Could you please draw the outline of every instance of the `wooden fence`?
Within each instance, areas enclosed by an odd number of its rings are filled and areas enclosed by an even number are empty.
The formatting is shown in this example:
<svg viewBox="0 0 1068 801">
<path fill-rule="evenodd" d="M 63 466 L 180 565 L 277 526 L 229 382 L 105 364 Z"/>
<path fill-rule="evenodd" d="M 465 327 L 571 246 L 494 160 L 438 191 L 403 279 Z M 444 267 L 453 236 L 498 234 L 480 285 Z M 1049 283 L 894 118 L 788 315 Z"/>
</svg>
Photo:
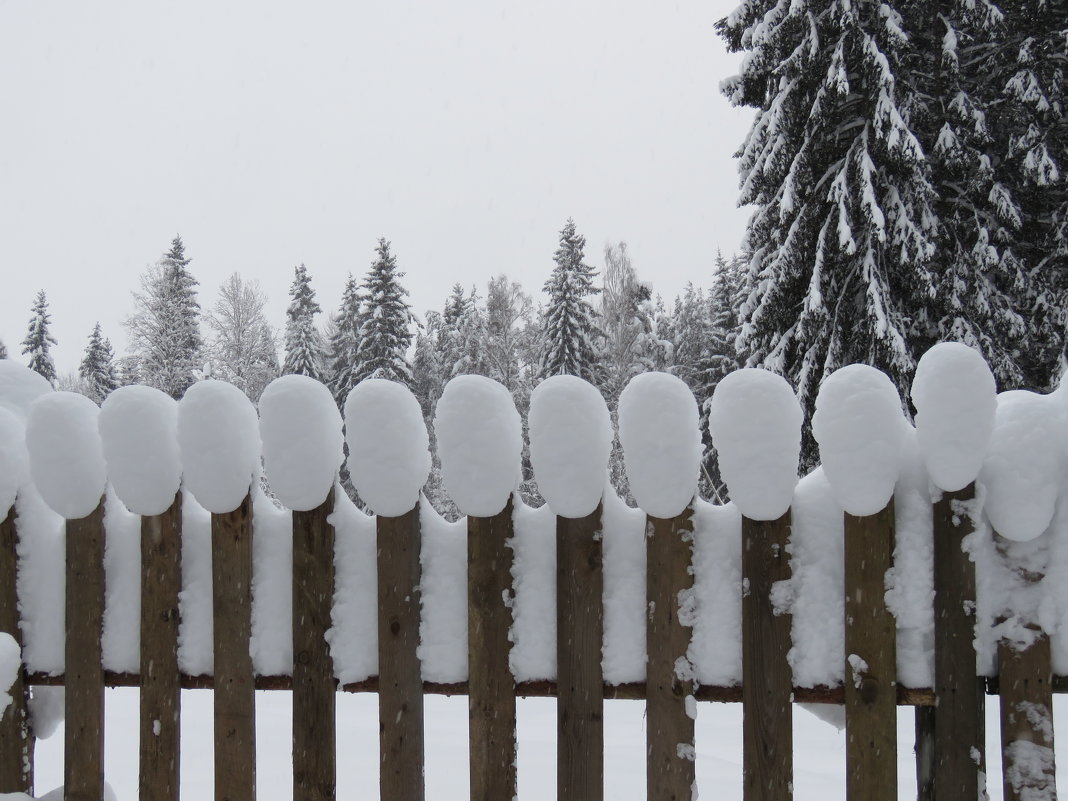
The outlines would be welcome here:
<svg viewBox="0 0 1068 801">
<path fill-rule="evenodd" d="M 647 518 L 647 678 L 644 684 L 606 684 L 600 670 L 603 632 L 601 508 L 583 519 L 556 518 L 557 681 L 515 682 L 509 668 L 512 502 L 494 517 L 467 519 L 468 683 L 438 684 L 422 681 L 419 658 L 421 525 L 419 507 L 400 517 L 378 517 L 378 677 L 338 687 L 326 639 L 334 593 L 334 529 L 328 521 L 334 496 L 316 510 L 293 513 L 293 675 L 256 676 L 251 657 L 252 500 L 211 519 L 215 675 L 181 675 L 178 660 L 181 572 L 182 494 L 164 514 L 141 518 L 140 674 L 107 673 L 102 666 L 101 635 L 105 598 L 103 502 L 89 517 L 66 521 L 66 667 L 64 675 L 24 674 L 11 690 L 14 700 L 0 726 L 0 792 L 32 791 L 34 742 L 28 724 L 26 692 L 31 685 L 66 686 L 65 798 L 102 799 L 105 686 L 140 686 L 140 798 L 144 801 L 176 801 L 179 796 L 179 731 L 181 688 L 214 689 L 215 793 L 218 801 L 247 801 L 256 797 L 255 688 L 293 691 L 293 793 L 297 801 L 335 798 L 335 692 L 377 692 L 380 700 L 381 798 L 393 801 L 423 799 L 424 693 L 467 694 L 470 706 L 470 798 L 498 801 L 516 796 L 516 696 L 558 697 L 558 799 L 592 801 L 603 798 L 604 758 L 603 701 L 616 698 L 647 700 L 648 799 L 689 799 L 696 788 L 694 726 L 696 703 L 706 701 L 743 703 L 744 797 L 750 801 L 790 799 L 793 786 L 792 707 L 796 702 L 845 704 L 848 799 L 897 799 L 896 707 L 915 706 L 920 799 L 979 799 L 982 780 L 985 694 L 1000 694 L 1005 798 L 1022 801 L 1054 790 L 1052 693 L 1068 688 L 1065 678 L 1052 676 L 1049 638 L 1038 629 L 1023 651 L 1011 641 L 999 645 L 999 675 L 991 681 L 976 676 L 974 565 L 961 546 L 973 523 L 953 504 L 973 497 L 974 485 L 934 503 L 935 686 L 903 687 L 896 682 L 894 619 L 886 606 L 884 577 L 894 555 L 894 501 L 872 517 L 845 516 L 845 685 L 794 688 L 786 655 L 791 645 L 791 620 L 773 605 L 773 585 L 790 577 L 791 512 L 774 521 L 742 520 L 742 585 L 743 679 L 740 686 L 696 686 L 686 658 L 692 632 L 679 604 L 692 584 L 693 508 L 672 519 Z M 0 526 L 0 629 L 20 635 L 16 577 L 19 534 L 14 507 Z M 1015 565 L 1013 546 L 1002 542 L 1001 556 L 1025 583 L 1042 579 L 1033 562 Z"/>
</svg>

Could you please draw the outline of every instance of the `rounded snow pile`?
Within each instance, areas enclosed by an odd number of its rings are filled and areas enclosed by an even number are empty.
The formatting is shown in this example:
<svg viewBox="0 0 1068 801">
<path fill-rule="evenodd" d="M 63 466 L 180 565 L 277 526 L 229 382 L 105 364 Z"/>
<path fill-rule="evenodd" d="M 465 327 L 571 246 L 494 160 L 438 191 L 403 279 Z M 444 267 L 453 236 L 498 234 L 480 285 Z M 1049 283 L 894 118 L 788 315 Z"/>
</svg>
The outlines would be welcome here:
<svg viewBox="0 0 1068 801">
<path fill-rule="evenodd" d="M 817 395 L 812 424 L 813 434 L 818 443 L 823 467 L 835 498 L 843 510 L 854 516 L 873 515 L 885 508 L 893 494 L 902 466 L 907 425 L 896 388 L 886 374 L 868 365 L 854 364 L 839 369 L 824 380 Z"/>
<path fill-rule="evenodd" d="M 692 501 L 696 493 L 702 450 L 697 404 L 687 385 L 677 377 L 663 372 L 651 372 L 637 375 L 629 381 L 620 396 L 618 406 L 619 437 L 624 453 L 624 462 L 632 493 L 638 505 L 646 514 L 660 518 L 671 518 L 681 514 Z"/>
<path fill-rule="evenodd" d="M 986 488 L 985 510 L 994 529 L 1004 537 L 1018 541 L 1028 541 L 1041 535 L 1050 525 L 1063 479 L 1063 456 L 1058 439 L 1058 415 L 1049 398 L 1026 391 L 1011 391 L 999 394 L 994 428 L 986 458 L 980 473 L 980 480 Z"/>
<path fill-rule="evenodd" d="M 976 479 L 981 468 L 993 428 L 997 401 L 995 380 L 986 362 L 976 350 L 959 343 L 940 343 L 931 348 L 919 361 L 911 393 L 917 411 L 915 420 L 917 440 L 931 480 L 941 490 L 953 492 L 963 488 Z"/>
<path fill-rule="evenodd" d="M 178 438 L 186 486 L 201 506 L 211 513 L 226 513 L 236 509 L 249 491 L 253 479 L 258 472 L 260 456 L 260 443 L 255 408 L 242 391 L 225 381 L 205 380 L 192 385 L 178 404 Z"/>
<path fill-rule="evenodd" d="M 400 383 L 384 379 L 370 379 L 361 382 L 350 392 L 345 405 L 346 437 L 349 448 L 348 466 L 353 484 L 360 496 L 376 514 L 393 517 L 403 515 L 415 507 L 428 477 L 431 465 L 428 434 L 420 405 L 408 387 Z"/>
<path fill-rule="evenodd" d="M 28 469 L 25 442 L 25 429 L 22 420 L 6 407 L 0 407 L 0 520 L 4 519 L 15 501 L 17 493 L 28 477 Z"/>
<path fill-rule="evenodd" d="M 98 428 L 99 407 L 84 395 L 68 392 L 54 392 L 39 397 L 31 404 L 26 429 L 26 440 L 31 476 L 41 496 L 48 506 L 66 519 L 76 519 L 88 516 L 99 504 L 106 486 L 106 471 Z"/>
<path fill-rule="evenodd" d="M 299 511 L 308 511 L 317 507 L 325 501 L 334 483 L 343 459 L 343 441 L 341 416 L 329 390 L 317 380 L 301 375 L 286 375 L 273 380 L 264 390 L 259 401 L 259 422 L 264 468 L 271 490 L 285 507 Z"/>
<path fill-rule="evenodd" d="M 141 515 L 159 515 L 173 503 L 181 481 L 181 463 L 177 439 L 177 403 L 169 396 L 157 389 L 145 386 L 124 386 L 112 392 L 102 404 L 99 419 L 99 428 L 109 479 L 118 497 L 131 512 Z"/>
<path fill-rule="evenodd" d="M 522 447 L 521 421 L 510 392 L 502 384 L 486 377 L 475 375 L 463 375 L 450 380 L 437 404 L 434 425 L 445 489 L 462 512 L 470 516 L 486 517 L 499 514 L 518 484 Z"/>
<path fill-rule="evenodd" d="M 576 519 L 591 514 L 600 502 L 604 493 L 608 460 L 611 452 L 613 434 L 607 406 L 599 391 L 589 383 L 575 376 L 561 375 L 547 378 L 532 392 L 528 417 L 531 462 L 540 491 L 555 514 Z"/>
<path fill-rule="evenodd" d="M 709 425 L 721 472 L 732 500 L 745 517 L 754 520 L 777 520 L 790 508 L 797 483 L 803 413 L 793 390 L 784 378 L 765 369 L 745 368 L 731 373 L 718 383 L 709 405 Z"/>
<path fill-rule="evenodd" d="M 22 420 L 26 419 L 30 406 L 34 400 L 42 395 L 52 393 L 53 389 L 49 382 L 38 373 L 9 359 L 0 359 L 0 407 L 6 408 Z"/>
</svg>

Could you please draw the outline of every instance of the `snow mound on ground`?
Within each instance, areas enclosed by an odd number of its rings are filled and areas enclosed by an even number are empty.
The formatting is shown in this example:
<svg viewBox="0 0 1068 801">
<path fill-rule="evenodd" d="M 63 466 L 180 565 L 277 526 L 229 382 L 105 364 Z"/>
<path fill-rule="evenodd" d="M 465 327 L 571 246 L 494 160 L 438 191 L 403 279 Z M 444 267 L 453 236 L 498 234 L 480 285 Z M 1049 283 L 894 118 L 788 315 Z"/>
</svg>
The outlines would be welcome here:
<svg viewBox="0 0 1068 801">
<path fill-rule="evenodd" d="M 15 413 L 5 407 L 0 407 L 0 520 L 3 520 L 14 503 L 17 493 L 28 477 L 28 460 L 25 443 L 25 430 L 23 422 Z"/>
<path fill-rule="evenodd" d="M 264 470 L 272 491 L 283 505 L 293 510 L 306 511 L 316 508 L 324 502 L 332 487 L 343 459 L 343 440 L 341 416 L 329 390 L 319 381 L 303 375 L 286 375 L 273 380 L 264 390 L 259 400 L 259 428 L 262 444 Z"/>
<path fill-rule="evenodd" d="M 561 375 L 547 378 L 531 394 L 528 418 L 530 441 L 530 458 L 539 489 L 555 514 L 572 518 L 583 517 L 593 512 L 602 499 L 613 435 L 608 408 L 599 391 L 591 384 L 575 376 Z"/>
<path fill-rule="evenodd" d="M 360 496 L 376 514 L 397 517 L 415 508 L 430 471 L 429 437 L 419 402 L 408 387 L 400 383 L 384 379 L 368 379 L 360 383 L 350 392 L 345 405 L 346 437 L 349 448 L 348 466 L 353 484 Z"/>
<path fill-rule="evenodd" d="M 449 495 L 463 513 L 481 517 L 494 516 L 502 510 L 519 481 L 522 446 L 521 421 L 510 392 L 499 382 L 479 375 L 463 375 L 450 380 L 437 404 L 434 425 L 441 464 L 443 483 Z"/>
<path fill-rule="evenodd" d="M 650 372 L 637 375 L 629 381 L 620 396 L 618 405 L 619 439 L 624 452 L 624 462 L 632 493 L 639 507 L 648 515 L 665 519 L 677 516 L 690 504 L 696 494 L 702 451 L 697 403 L 686 384 L 676 376 L 660 372 Z"/>
<path fill-rule="evenodd" d="M 1040 536 L 1049 526 L 1054 514 L 1058 494 L 1063 481 L 1064 458 L 1059 440 L 1058 424 L 1060 417 L 1054 404 L 1049 398 L 1027 391 L 1017 390 L 999 394 L 993 434 L 979 478 L 986 489 L 985 510 L 996 532 L 1010 540 L 1027 541 Z"/>
<path fill-rule="evenodd" d="M 184 472 L 185 484 L 200 505 L 212 513 L 226 513 L 236 509 L 249 491 L 254 476 L 259 473 L 260 445 L 257 415 L 251 401 L 236 387 L 223 381 L 205 380 L 192 385 L 178 404 L 178 438 Z"/>
<path fill-rule="evenodd" d="M 160 515 L 173 503 L 181 481 L 181 463 L 177 438 L 177 403 L 169 396 L 157 389 L 145 386 L 124 386 L 111 393 L 102 405 L 99 420 L 99 430 L 109 478 L 117 496 L 130 511 L 139 515 Z"/>
<path fill-rule="evenodd" d="M 8 692 L 17 679 L 22 666 L 20 649 L 17 642 L 11 634 L 6 632 L 0 632 L 0 718 L 2 718 L 13 697 Z"/>
<path fill-rule="evenodd" d="M 34 371 L 9 359 L 0 359 L 0 407 L 6 408 L 21 419 L 25 420 L 32 402 L 42 395 L 53 392 L 53 388 L 46 379 Z"/>
<path fill-rule="evenodd" d="M 960 343 L 940 343 L 928 350 L 919 361 L 912 387 L 911 395 L 917 411 L 915 421 L 917 438 L 925 465 L 933 483 L 942 490 L 952 492 L 964 488 L 978 476 L 993 428 L 997 401 L 995 380 L 986 362 L 976 350 Z"/>
<path fill-rule="evenodd" d="M 106 471 L 98 428 L 99 407 L 84 395 L 68 392 L 55 392 L 41 396 L 31 404 L 26 430 L 26 445 L 28 450 L 31 476 L 41 496 L 50 508 L 67 519 L 77 519 L 89 515 L 99 504 L 106 485 Z"/>
<path fill-rule="evenodd" d="M 813 433 L 819 445 L 824 471 L 837 502 L 848 513 L 855 516 L 873 515 L 882 510 L 890 500 L 902 468 L 904 440 L 907 427 L 896 388 L 884 373 L 868 365 L 854 364 L 839 369 L 825 379 L 817 395 L 812 423 Z"/>
<path fill-rule="evenodd" d="M 803 414 L 793 390 L 781 376 L 763 369 L 745 368 L 731 373 L 718 383 L 709 405 L 709 424 L 713 442 L 719 457 L 720 468 L 732 500 L 744 516 L 752 520 L 774 520 L 780 518 L 790 507 L 797 482 Z"/>
</svg>

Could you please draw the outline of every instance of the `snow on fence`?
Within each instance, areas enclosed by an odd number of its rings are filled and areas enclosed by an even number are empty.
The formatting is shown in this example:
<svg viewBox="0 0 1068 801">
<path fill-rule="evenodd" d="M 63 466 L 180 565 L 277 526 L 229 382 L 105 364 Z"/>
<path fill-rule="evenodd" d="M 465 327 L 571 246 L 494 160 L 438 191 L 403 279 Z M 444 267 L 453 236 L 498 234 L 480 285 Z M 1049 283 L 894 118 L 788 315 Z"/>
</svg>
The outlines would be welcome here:
<svg viewBox="0 0 1068 801">
<path fill-rule="evenodd" d="M 602 799 L 604 699 L 646 699 L 649 799 L 688 799 L 696 792 L 694 722 L 702 701 L 743 702 L 744 797 L 787 800 L 792 794 L 792 704 L 844 705 L 848 798 L 896 799 L 896 705 L 916 706 L 920 788 L 924 798 L 978 798 L 984 772 L 983 696 L 1000 693 L 1006 799 L 1054 798 L 1052 693 L 1068 688 L 1068 512 L 1065 397 L 996 391 L 988 367 L 968 348 L 946 343 L 924 355 L 912 390 L 917 426 L 907 423 L 890 380 L 868 366 L 845 367 L 824 382 L 813 423 L 824 466 L 797 481 L 801 412 L 787 383 L 764 370 L 740 370 L 720 382 L 709 408 L 711 431 L 733 503 L 717 507 L 695 497 L 701 452 L 696 402 L 680 380 L 660 373 L 636 376 L 618 401 L 619 437 L 637 509 L 626 506 L 605 484 L 613 428 L 597 390 L 574 377 L 549 378 L 533 393 L 529 415 L 530 457 L 546 506 L 530 509 L 516 497 L 524 429 L 507 390 L 486 378 L 466 375 L 449 382 L 433 423 L 447 491 L 467 517 L 448 523 L 419 495 L 430 468 L 427 430 L 411 392 L 390 382 L 369 379 L 352 390 L 342 418 L 325 387 L 305 377 L 285 376 L 266 388 L 257 411 L 237 389 L 218 381 L 198 382 L 179 403 L 148 387 L 122 387 L 99 408 L 81 396 L 53 391 L 40 377 L 9 361 L 0 361 L 0 622 L 22 650 L 0 636 L 0 792 L 33 790 L 33 736 L 46 734 L 48 687 L 65 686 L 65 794 L 70 799 L 101 799 L 104 686 L 140 686 L 140 798 L 178 799 L 180 688 L 214 689 L 216 798 L 238 801 L 255 797 L 254 688 L 293 690 L 294 799 L 333 799 L 335 783 L 334 697 L 337 690 L 380 694 L 382 799 L 423 799 L 423 694 L 469 695 L 471 798 L 508 800 L 516 795 L 516 696 L 558 696 L 558 798 Z M 345 442 L 350 479 L 376 517 L 361 513 L 336 485 Z"/>
</svg>

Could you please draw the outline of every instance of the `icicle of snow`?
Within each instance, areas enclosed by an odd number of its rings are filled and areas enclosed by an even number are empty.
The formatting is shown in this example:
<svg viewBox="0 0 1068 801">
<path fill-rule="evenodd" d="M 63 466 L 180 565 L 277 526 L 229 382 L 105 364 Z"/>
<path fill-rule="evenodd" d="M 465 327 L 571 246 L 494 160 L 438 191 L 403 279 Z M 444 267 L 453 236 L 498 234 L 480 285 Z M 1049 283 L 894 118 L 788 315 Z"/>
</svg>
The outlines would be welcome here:
<svg viewBox="0 0 1068 801">
<path fill-rule="evenodd" d="M 34 482 L 47 505 L 67 519 L 77 519 L 89 515 L 98 505 L 104 492 L 106 481 L 106 471 L 98 428 L 99 407 L 84 395 L 68 392 L 55 392 L 40 396 L 31 404 L 26 430 L 26 444 L 29 456 L 30 472 Z"/>
</svg>

